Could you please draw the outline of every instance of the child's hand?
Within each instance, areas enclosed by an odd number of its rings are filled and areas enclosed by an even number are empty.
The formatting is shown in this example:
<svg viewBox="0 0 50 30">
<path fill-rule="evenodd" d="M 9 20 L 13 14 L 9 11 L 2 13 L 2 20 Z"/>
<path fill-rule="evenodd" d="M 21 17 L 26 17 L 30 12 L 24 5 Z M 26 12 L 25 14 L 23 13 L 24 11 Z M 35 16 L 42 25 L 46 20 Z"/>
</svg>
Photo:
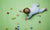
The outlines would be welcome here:
<svg viewBox="0 0 50 30">
<path fill-rule="evenodd" d="M 20 10 L 20 12 L 23 12 L 23 10 Z"/>
</svg>

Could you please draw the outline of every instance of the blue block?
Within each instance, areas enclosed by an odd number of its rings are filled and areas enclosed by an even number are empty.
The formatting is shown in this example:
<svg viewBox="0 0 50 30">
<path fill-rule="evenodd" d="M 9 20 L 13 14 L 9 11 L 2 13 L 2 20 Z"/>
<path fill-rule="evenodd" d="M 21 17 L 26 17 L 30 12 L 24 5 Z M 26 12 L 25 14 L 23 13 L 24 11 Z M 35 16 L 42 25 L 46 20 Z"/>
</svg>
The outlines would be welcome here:
<svg viewBox="0 0 50 30">
<path fill-rule="evenodd" d="M 19 27 L 19 25 L 16 26 Z"/>
<path fill-rule="evenodd" d="M 32 27 L 29 28 L 32 29 Z"/>
<path fill-rule="evenodd" d="M 19 30 L 19 28 L 16 29 Z"/>
</svg>

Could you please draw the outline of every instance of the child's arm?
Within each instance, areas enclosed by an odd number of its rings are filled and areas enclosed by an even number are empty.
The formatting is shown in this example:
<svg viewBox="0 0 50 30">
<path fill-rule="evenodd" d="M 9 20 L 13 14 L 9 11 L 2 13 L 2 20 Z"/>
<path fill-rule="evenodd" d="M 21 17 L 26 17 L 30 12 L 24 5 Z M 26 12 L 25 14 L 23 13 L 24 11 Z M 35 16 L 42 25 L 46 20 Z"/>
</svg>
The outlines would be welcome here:
<svg viewBox="0 0 50 30">
<path fill-rule="evenodd" d="M 41 8 L 43 9 L 39 10 L 39 13 L 41 13 L 45 11 L 46 10 L 48 9 L 45 8 Z"/>
<path fill-rule="evenodd" d="M 38 4 L 33 4 L 32 7 L 38 7 L 39 6 L 39 2 Z"/>
<path fill-rule="evenodd" d="M 27 18 L 27 19 L 31 18 L 32 14 L 30 14 Z"/>
</svg>

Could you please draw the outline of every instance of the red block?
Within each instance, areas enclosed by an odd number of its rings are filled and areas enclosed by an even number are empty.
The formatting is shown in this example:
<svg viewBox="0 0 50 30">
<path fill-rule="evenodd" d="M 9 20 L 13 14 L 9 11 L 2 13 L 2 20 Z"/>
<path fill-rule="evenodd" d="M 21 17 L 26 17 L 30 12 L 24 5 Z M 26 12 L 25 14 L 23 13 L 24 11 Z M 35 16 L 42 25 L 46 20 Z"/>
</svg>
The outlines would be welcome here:
<svg viewBox="0 0 50 30">
<path fill-rule="evenodd" d="M 17 29 L 17 27 L 14 28 Z"/>
<path fill-rule="evenodd" d="M 41 23 L 41 21 L 38 22 Z"/>
<path fill-rule="evenodd" d="M 9 12 L 6 13 L 9 14 Z"/>
<path fill-rule="evenodd" d="M 27 20 L 27 18 L 24 19 Z"/>
<path fill-rule="evenodd" d="M 16 15 L 19 16 L 19 14 Z"/>
<path fill-rule="evenodd" d="M 19 24 L 18 22 L 17 25 Z"/>
</svg>

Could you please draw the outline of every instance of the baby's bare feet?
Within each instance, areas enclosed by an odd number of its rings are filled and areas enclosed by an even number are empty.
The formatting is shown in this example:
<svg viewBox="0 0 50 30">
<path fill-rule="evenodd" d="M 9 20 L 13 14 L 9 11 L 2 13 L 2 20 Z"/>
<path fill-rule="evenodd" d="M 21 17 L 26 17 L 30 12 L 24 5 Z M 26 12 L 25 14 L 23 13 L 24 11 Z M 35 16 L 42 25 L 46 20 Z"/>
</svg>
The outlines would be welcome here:
<svg viewBox="0 0 50 30">
<path fill-rule="evenodd" d="M 45 8 L 45 11 L 47 11 L 47 8 Z"/>
</svg>

